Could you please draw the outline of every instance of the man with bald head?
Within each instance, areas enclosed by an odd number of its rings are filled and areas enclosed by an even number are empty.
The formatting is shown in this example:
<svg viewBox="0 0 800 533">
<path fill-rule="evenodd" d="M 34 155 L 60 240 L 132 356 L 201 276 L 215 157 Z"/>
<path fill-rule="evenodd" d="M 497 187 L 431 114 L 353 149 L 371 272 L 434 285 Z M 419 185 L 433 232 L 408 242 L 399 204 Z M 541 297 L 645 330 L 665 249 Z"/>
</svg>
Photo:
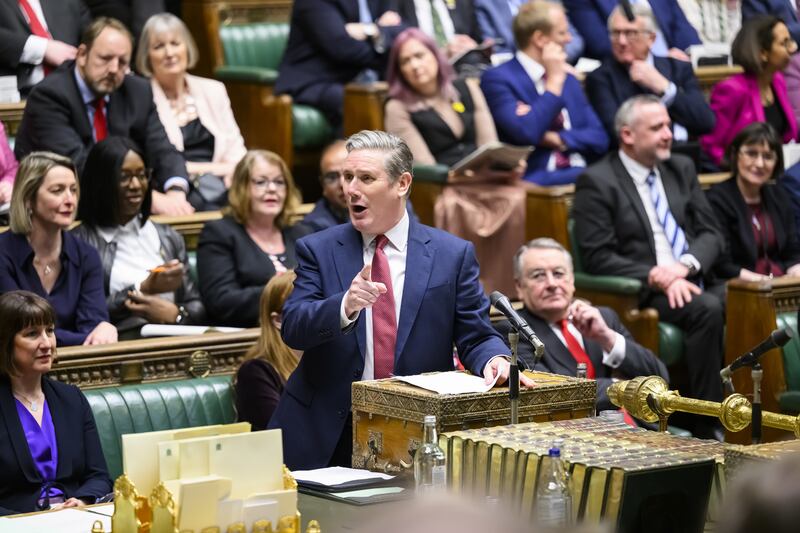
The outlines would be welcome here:
<svg viewBox="0 0 800 533">
<path fill-rule="evenodd" d="M 342 167 L 347 155 L 344 140 L 336 140 L 324 149 L 320 162 L 320 183 L 322 190 L 322 196 L 316 203 L 313 210 L 303 219 L 303 223 L 310 227 L 314 231 L 318 231 L 347 222 L 348 218 L 347 205 L 341 178 Z"/>
</svg>

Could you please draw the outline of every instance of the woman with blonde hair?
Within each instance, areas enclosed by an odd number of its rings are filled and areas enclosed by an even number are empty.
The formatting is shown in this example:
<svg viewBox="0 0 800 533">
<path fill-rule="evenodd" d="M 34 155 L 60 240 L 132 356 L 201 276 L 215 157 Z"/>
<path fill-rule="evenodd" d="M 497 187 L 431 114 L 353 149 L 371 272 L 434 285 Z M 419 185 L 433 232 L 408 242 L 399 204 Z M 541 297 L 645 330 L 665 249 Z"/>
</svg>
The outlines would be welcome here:
<svg viewBox="0 0 800 533">
<path fill-rule="evenodd" d="M 211 324 L 228 326 L 255 327 L 258 323 L 259 298 L 265 284 L 277 273 L 292 269 L 296 267 L 295 241 L 310 231 L 303 225 L 290 225 L 290 216 L 300 207 L 301 197 L 286 163 L 275 153 L 263 150 L 250 150 L 236 166 L 229 192 L 229 205 L 223 210 L 224 218 L 204 224 L 198 243 L 198 276 L 201 295 Z"/>
<path fill-rule="evenodd" d="M 238 420 L 250 422 L 254 431 L 265 429 L 279 400 L 285 384 L 299 362 L 299 353 L 288 347 L 281 338 L 281 318 L 283 305 L 291 292 L 296 275 L 292 270 L 275 276 L 266 285 L 260 298 L 260 315 L 261 333 L 257 342 L 248 352 L 236 375 L 234 382 Z"/>
</svg>

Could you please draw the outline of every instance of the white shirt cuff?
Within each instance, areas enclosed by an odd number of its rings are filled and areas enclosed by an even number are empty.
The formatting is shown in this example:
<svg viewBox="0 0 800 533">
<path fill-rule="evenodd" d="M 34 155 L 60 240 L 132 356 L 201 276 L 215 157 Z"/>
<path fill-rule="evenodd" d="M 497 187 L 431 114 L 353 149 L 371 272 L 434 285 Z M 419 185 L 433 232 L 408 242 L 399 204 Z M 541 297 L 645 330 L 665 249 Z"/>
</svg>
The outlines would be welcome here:
<svg viewBox="0 0 800 533">
<path fill-rule="evenodd" d="M 185 178 L 178 176 L 174 176 L 167 179 L 164 185 L 164 191 L 165 193 L 169 188 L 173 186 L 177 186 L 181 188 L 188 194 L 189 188 L 189 182 Z"/>
<path fill-rule="evenodd" d="M 48 39 L 39 36 L 31 35 L 26 41 L 20 57 L 20 63 L 35 65 L 39 65 L 42 64 L 48 42 Z"/>
<path fill-rule="evenodd" d="M 626 353 L 626 339 L 622 334 L 615 332 L 616 336 L 616 340 L 612 348 L 609 352 L 603 352 L 603 365 L 613 368 L 618 368 L 624 361 Z"/>
<path fill-rule="evenodd" d="M 340 307 L 340 326 L 342 330 L 343 330 L 349 326 L 358 319 L 360 312 L 359 310 L 352 319 L 346 316 L 345 311 L 345 302 L 347 295 L 349 291 L 347 291 L 342 299 Z"/>
<path fill-rule="evenodd" d="M 698 273 L 702 271 L 702 266 L 694 255 L 687 253 L 681 256 L 680 259 L 681 262 L 687 261 L 694 265 Z"/>
<path fill-rule="evenodd" d="M 673 82 L 669 82 L 669 84 L 661 98 L 661 102 L 666 106 L 664 107 L 669 107 L 673 102 L 676 96 L 677 92 L 677 87 Z"/>
</svg>

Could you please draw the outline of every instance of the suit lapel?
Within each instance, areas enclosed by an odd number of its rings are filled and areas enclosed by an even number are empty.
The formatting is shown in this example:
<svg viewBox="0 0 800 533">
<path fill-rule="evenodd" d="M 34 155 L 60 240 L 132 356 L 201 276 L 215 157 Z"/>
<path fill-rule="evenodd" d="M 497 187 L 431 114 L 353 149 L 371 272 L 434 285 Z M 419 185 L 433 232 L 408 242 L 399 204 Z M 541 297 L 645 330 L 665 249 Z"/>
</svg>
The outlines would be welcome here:
<svg viewBox="0 0 800 533">
<path fill-rule="evenodd" d="M 42 378 L 42 388 L 45 395 L 56 435 L 56 445 L 59 451 L 58 456 L 58 463 L 56 473 L 56 479 L 62 479 L 69 478 L 71 474 L 71 465 L 65 460 L 72 455 L 65 452 L 67 448 L 72 445 L 70 431 L 75 429 L 66 426 L 67 421 L 65 416 L 62 411 L 63 405 L 56 396 L 55 391 L 47 378 Z"/>
<path fill-rule="evenodd" d="M 738 189 L 735 178 L 730 178 L 725 185 L 729 189 L 730 195 L 736 205 L 736 214 L 739 221 L 738 225 L 741 242 L 746 246 L 748 256 L 754 265 L 757 260 L 758 254 L 752 228 L 752 223 L 750 219 L 749 210 L 745 201 Z M 767 189 L 764 186 L 762 193 Z"/>
<path fill-rule="evenodd" d="M 527 103 L 531 103 L 539 97 L 538 91 L 532 79 L 519 61 L 515 58 L 509 61 L 509 67 L 516 82 L 513 86 L 517 88 L 517 96 L 523 101 Z"/>
<path fill-rule="evenodd" d="M 341 291 L 347 291 L 354 277 L 364 267 L 363 258 L 363 242 L 360 234 L 348 223 L 346 229 L 337 241 L 338 246 L 334 247 L 333 256 L 333 264 L 339 277 Z M 363 359 L 366 349 L 366 324 L 363 312 L 356 323 L 356 336 L 360 353 Z"/>
<path fill-rule="evenodd" d="M 10 383 L 6 378 L 0 381 L 0 408 L 13 449 L 20 467 L 28 481 L 34 483 L 41 483 L 42 480 L 35 466 L 25 434 L 16 408 L 16 404 L 11 390 Z"/>
<path fill-rule="evenodd" d="M 574 376 L 577 371 L 577 363 L 565 345 L 557 336 L 547 322 L 523 309 L 522 317 L 529 323 L 545 346 L 545 363 L 553 373 Z"/>
<path fill-rule="evenodd" d="M 611 159 L 614 175 L 618 177 L 622 189 L 628 197 L 639 219 L 640 226 L 646 234 L 650 248 L 654 258 L 656 257 L 655 243 L 650 223 L 640 196 L 632 177 L 628 173 L 621 161 L 617 153 Z"/>
<path fill-rule="evenodd" d="M 67 96 L 73 109 L 73 114 L 76 118 L 73 124 L 74 125 L 84 144 L 94 145 L 93 136 L 93 130 L 92 125 L 89 121 L 87 110 L 75 79 L 75 74 L 76 65 L 73 61 L 72 65 L 68 70 L 66 74 L 69 78 L 64 88 L 68 92 Z M 60 75 L 57 71 L 53 76 Z"/>
<path fill-rule="evenodd" d="M 406 258 L 406 267 L 398 327 L 395 360 L 396 367 L 402 354 L 411 329 L 414 323 L 421 304 L 424 299 L 433 265 L 435 250 L 430 241 L 430 237 L 425 227 L 414 221 L 410 221 Z"/>
</svg>

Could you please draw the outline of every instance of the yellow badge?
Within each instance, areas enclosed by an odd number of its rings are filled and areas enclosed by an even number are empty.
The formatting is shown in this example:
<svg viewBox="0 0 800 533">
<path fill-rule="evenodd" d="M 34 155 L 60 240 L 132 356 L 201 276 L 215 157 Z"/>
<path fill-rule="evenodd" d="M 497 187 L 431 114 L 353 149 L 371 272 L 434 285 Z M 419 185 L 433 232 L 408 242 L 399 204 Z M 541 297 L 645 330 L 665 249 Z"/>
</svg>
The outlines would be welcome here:
<svg viewBox="0 0 800 533">
<path fill-rule="evenodd" d="M 465 111 L 465 107 L 463 103 L 459 101 L 452 103 L 452 108 L 458 113 L 464 113 Z"/>
</svg>

